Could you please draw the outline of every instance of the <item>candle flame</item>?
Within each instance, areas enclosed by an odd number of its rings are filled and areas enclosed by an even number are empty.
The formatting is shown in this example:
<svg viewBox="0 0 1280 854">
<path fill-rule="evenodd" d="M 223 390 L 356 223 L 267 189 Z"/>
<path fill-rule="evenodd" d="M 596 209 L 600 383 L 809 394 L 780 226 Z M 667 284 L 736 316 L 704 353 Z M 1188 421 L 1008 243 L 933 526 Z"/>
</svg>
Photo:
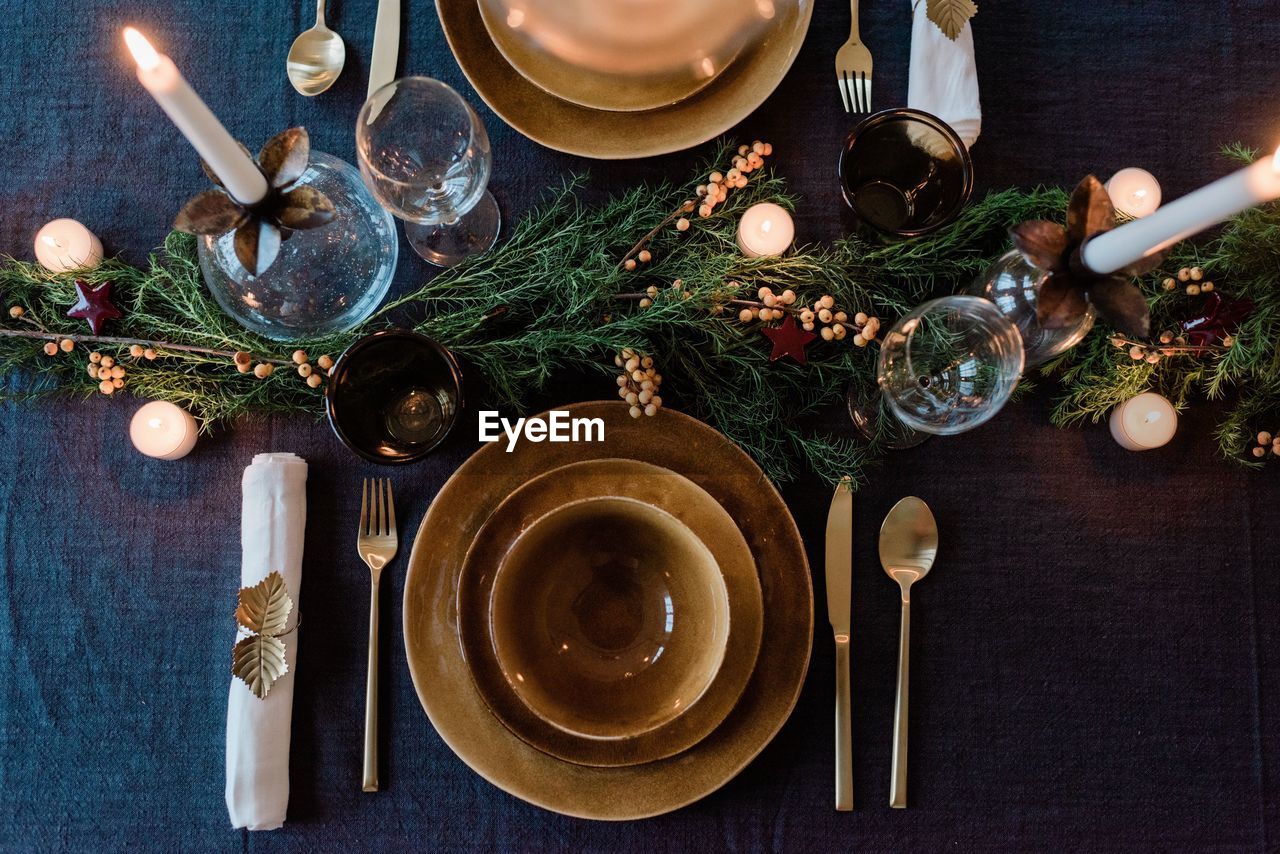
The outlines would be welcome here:
<svg viewBox="0 0 1280 854">
<path fill-rule="evenodd" d="M 770 219 L 766 219 L 761 222 L 760 230 L 762 233 L 767 234 L 772 231 L 772 222 Z"/>
<path fill-rule="evenodd" d="M 50 235 L 44 235 L 39 239 L 46 245 L 59 249 L 63 248 L 62 244 L 57 239 Z"/>
<path fill-rule="evenodd" d="M 1280 146 L 1278 146 L 1272 161 L 1273 168 L 1276 172 L 1280 172 Z"/>
<path fill-rule="evenodd" d="M 123 32 L 125 41 L 141 71 L 151 71 L 160 65 L 160 56 L 143 34 L 133 27 L 126 27 Z"/>
<path fill-rule="evenodd" d="M 157 417 L 154 417 L 148 420 L 148 426 L 153 429 L 158 429 L 162 427 L 164 423 L 162 419 Z"/>
</svg>

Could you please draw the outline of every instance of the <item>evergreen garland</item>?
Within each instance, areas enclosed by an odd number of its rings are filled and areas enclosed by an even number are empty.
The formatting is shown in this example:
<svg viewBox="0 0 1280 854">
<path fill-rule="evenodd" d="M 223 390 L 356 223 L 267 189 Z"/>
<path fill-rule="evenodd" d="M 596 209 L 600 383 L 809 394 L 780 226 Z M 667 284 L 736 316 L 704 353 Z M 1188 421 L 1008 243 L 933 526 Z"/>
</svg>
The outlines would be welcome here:
<svg viewBox="0 0 1280 854">
<path fill-rule="evenodd" d="M 842 401 L 851 382 L 873 387 L 877 344 L 858 349 L 847 339 L 810 345 L 808 365 L 769 361 L 770 348 L 757 323 L 743 323 L 723 306 L 729 298 L 752 296 L 760 286 L 794 290 L 804 304 L 830 293 L 842 309 L 872 313 L 889 323 L 925 298 L 965 288 L 1008 248 L 1007 228 L 1027 218 L 1062 219 L 1067 195 L 1060 189 L 996 192 L 969 206 L 955 223 L 916 241 L 884 245 L 855 235 L 827 247 L 802 247 L 779 258 L 744 259 L 735 243 L 736 222 L 745 208 L 765 199 L 792 208 L 783 180 L 765 168 L 706 217 L 690 214 L 688 231 L 662 226 L 646 243 L 654 259 L 631 272 L 619 262 L 692 197 L 687 187 L 638 187 L 595 207 L 581 203 L 578 177 L 552 193 L 494 251 L 434 276 L 428 283 L 390 302 L 357 329 L 328 338 L 290 343 L 312 355 L 339 353 L 357 337 L 390 325 L 408 325 L 450 347 L 481 374 L 495 404 L 519 409 L 561 369 L 599 371 L 599 398 L 613 394 L 614 355 L 626 347 L 652 356 L 664 377 L 663 397 L 714 426 L 752 455 L 774 480 L 789 480 L 807 468 L 834 482 L 847 475 L 861 482 L 880 448 L 812 427 L 809 417 Z M 90 271 L 54 275 L 36 265 L 12 260 L 0 263 L 0 299 L 26 309 L 22 317 L 0 317 L 0 399 L 22 399 L 58 392 L 91 396 L 98 385 L 87 373 L 89 350 L 109 352 L 128 367 L 127 390 L 141 397 L 169 400 L 190 409 L 205 427 L 254 411 L 322 411 L 323 387 L 310 389 L 293 370 L 279 370 L 264 379 L 237 372 L 230 355 L 245 350 L 256 360 L 288 365 L 284 346 L 250 334 L 221 312 L 204 289 L 192 237 L 174 232 L 143 270 L 109 259 Z M 1205 250 L 1183 245 L 1176 255 L 1212 270 L 1226 291 L 1255 300 L 1258 307 L 1239 329 L 1235 346 L 1218 355 L 1168 357 L 1156 365 L 1133 361 L 1099 329 L 1052 367 L 1067 388 L 1053 416 L 1062 425 L 1100 419 L 1111 406 L 1149 387 L 1160 388 L 1182 406 L 1196 393 L 1237 396 L 1217 436 L 1225 455 L 1242 459 L 1259 418 L 1280 418 L 1280 295 L 1280 212 L 1270 206 L 1241 215 Z M 116 303 L 126 312 L 99 340 L 83 334 L 84 322 L 65 317 L 77 276 L 93 284 L 111 280 Z M 1154 330 L 1178 315 L 1188 301 L 1159 289 L 1159 275 L 1151 284 Z M 71 354 L 44 355 L 43 343 L 65 337 L 78 342 Z M 130 342 L 146 342 L 159 352 L 155 361 L 128 359 Z M 644 291 L 653 284 L 660 292 L 648 307 L 620 296 Z M 733 150 L 724 146 L 699 175 L 724 162 Z"/>
</svg>

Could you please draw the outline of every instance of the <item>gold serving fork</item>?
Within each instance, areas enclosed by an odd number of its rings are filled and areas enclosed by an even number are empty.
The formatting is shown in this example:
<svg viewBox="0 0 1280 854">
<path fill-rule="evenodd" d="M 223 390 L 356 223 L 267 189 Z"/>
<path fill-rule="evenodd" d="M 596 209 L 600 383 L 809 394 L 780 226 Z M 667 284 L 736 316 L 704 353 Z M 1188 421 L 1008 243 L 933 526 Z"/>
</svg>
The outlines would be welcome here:
<svg viewBox="0 0 1280 854">
<path fill-rule="evenodd" d="M 370 610 L 363 777 L 363 790 L 367 792 L 379 791 L 377 766 L 378 748 L 378 641 L 380 576 L 382 570 L 397 554 L 398 542 L 395 514 L 390 481 L 376 478 L 371 481 L 367 477 L 363 483 L 357 547 L 361 558 L 369 567 L 372 581 Z"/>
<path fill-rule="evenodd" d="M 871 112 L 872 57 L 868 48 L 860 41 L 858 0 L 850 0 L 852 17 L 850 35 L 845 44 L 838 50 L 835 61 L 837 80 L 846 112 L 867 113 Z"/>
</svg>

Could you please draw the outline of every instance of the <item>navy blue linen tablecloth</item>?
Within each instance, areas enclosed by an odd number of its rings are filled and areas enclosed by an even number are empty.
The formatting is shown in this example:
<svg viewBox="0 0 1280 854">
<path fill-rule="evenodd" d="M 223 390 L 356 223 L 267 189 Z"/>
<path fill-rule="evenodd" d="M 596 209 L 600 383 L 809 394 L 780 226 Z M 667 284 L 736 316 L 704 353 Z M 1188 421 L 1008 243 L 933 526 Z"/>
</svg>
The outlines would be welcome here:
<svg viewBox="0 0 1280 854">
<path fill-rule="evenodd" d="M 622 850 L 1277 849 L 1280 845 L 1280 487 L 1274 469 L 1251 475 L 1216 459 L 1207 407 L 1188 413 L 1169 447 L 1141 455 L 1120 450 L 1102 426 L 1066 433 L 1050 427 L 1044 392 L 1010 407 L 985 428 L 892 457 L 858 500 L 853 649 L 856 812 L 836 815 L 832 808 L 832 649 L 821 610 L 810 676 L 793 717 L 760 759 L 717 794 L 669 816 L 618 825 L 567 819 L 509 797 L 469 771 L 434 734 L 409 681 L 399 629 L 404 560 L 392 566 L 384 608 L 383 793 L 359 790 L 368 574 L 352 549 L 358 477 L 373 473 L 308 416 L 248 421 L 204 441 L 184 462 L 144 460 L 127 443 L 128 398 L 0 407 L 0 849 L 267 851 L 388 849 Z M 348 41 L 348 67 L 331 93 L 304 100 L 286 84 L 283 61 L 292 36 L 312 22 L 310 3 L 0 1 L 0 251 L 26 258 L 39 224 L 65 214 L 90 224 L 111 251 L 138 263 L 162 240 L 178 204 L 204 185 L 190 150 L 136 83 L 118 33 L 128 23 L 152 33 L 229 127 L 253 147 L 288 125 L 306 124 L 318 148 L 353 160 L 352 122 L 365 88 L 376 0 L 335 0 L 329 21 Z M 987 1 L 975 23 L 985 128 L 974 154 L 980 189 L 1074 181 L 1132 164 L 1151 169 L 1171 199 L 1228 170 L 1215 149 L 1234 140 L 1266 148 L 1280 140 L 1280 19 L 1274 1 L 1069 3 Z M 232 604 L 238 580 L 239 475 L 256 451 L 293 450 L 310 460 L 309 514 L 294 722 L 289 823 L 279 832 L 230 831 L 223 801 L 223 746 Z M 796 67 L 737 134 L 774 142 L 777 166 L 801 196 L 798 239 L 827 241 L 846 229 L 834 180 L 835 155 L 849 124 L 832 83 L 831 58 L 847 32 L 847 6 L 823 0 Z M 885 509 L 907 492 L 929 500 L 943 528 L 940 564 L 914 596 L 910 810 L 887 808 L 898 594 L 877 565 L 874 534 Z M 686 178 L 692 153 L 603 165 L 540 149 L 482 109 L 495 149 L 493 188 L 510 222 L 567 173 L 590 169 L 592 197 L 648 179 Z M 909 20 L 906 0 L 863 2 L 863 36 L 876 54 L 875 104 L 897 106 L 906 96 Z M 401 70 L 440 77 L 475 99 L 447 50 L 431 3 L 407 0 Z M 443 481 L 475 446 L 470 426 L 430 461 L 396 473 L 400 518 L 414 525 Z M 827 489 L 805 481 L 785 491 L 819 568 Z M 397 288 L 430 274 L 404 246 Z M 595 382 L 568 383 L 554 402 L 602 395 Z"/>
</svg>

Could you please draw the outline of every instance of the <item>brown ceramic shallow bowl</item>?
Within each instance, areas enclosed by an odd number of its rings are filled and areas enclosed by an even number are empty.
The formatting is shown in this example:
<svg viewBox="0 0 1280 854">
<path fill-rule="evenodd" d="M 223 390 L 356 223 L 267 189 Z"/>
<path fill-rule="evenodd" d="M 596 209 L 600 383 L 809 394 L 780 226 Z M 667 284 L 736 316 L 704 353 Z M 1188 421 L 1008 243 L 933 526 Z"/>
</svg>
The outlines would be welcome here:
<svg viewBox="0 0 1280 854">
<path fill-rule="evenodd" d="M 528 744 L 567 761 L 603 767 L 641 764 L 681 753 L 711 733 L 733 709 L 750 680 L 761 644 L 763 611 L 760 586 L 750 549 L 728 513 L 708 493 L 674 472 L 634 460 L 610 459 L 569 464 L 539 476 L 514 491 L 492 514 L 475 537 L 458 582 L 458 635 L 478 691 L 495 716 Z"/>
<path fill-rule="evenodd" d="M 565 409 L 573 417 L 600 417 L 605 421 L 606 441 L 594 443 L 521 443 L 509 454 L 500 444 L 486 444 L 449 479 L 433 501 L 415 539 L 405 585 L 403 621 L 408 667 L 421 702 L 437 733 L 464 762 L 496 786 L 531 803 L 563 814 L 602 820 L 636 819 L 668 812 L 705 797 L 730 781 L 768 744 L 789 717 L 803 685 L 812 644 L 813 596 L 805 551 L 794 522 L 781 497 L 750 458 L 717 431 L 692 418 L 664 408 L 654 418 L 632 419 L 624 402 L 616 401 L 576 404 Z M 680 755 L 646 764 L 615 768 L 598 768 L 564 762 L 524 743 L 490 714 L 473 681 L 457 638 L 456 586 L 466 552 L 481 525 L 504 498 L 530 478 L 570 462 L 619 457 L 642 460 L 679 472 L 717 499 L 738 524 L 756 561 L 764 603 L 764 638 L 754 672 L 738 704 L 713 733 Z M 434 774 L 428 754 L 405 752 L 406 773 Z"/>
<path fill-rule="evenodd" d="M 715 78 L 696 78 L 692 74 L 655 76 L 650 79 L 629 80 L 578 67 L 534 46 L 511 29 L 502 18 L 500 11 L 481 1 L 478 6 L 486 30 L 505 60 L 523 77 L 556 98 L 591 109 L 613 111 L 640 111 L 662 108 L 687 98 L 711 83 Z M 736 56 L 736 51 L 723 65 L 727 67 Z"/>
<path fill-rule="evenodd" d="M 539 718 L 573 735 L 604 741 L 624 740 L 652 732 L 677 719 L 701 699 L 720 669 L 729 636 L 729 595 L 713 555 L 690 529 L 666 512 L 629 498 L 600 497 L 564 505 L 541 518 L 519 537 L 497 571 L 491 594 L 490 627 L 495 653 L 513 690 Z"/>
<path fill-rule="evenodd" d="M 785 0 L 776 4 L 776 15 L 761 41 L 743 51 L 713 82 L 691 96 L 660 109 L 630 112 L 594 109 L 560 99 L 521 76 L 503 56 L 486 29 L 477 0 L 436 0 L 436 6 L 446 39 L 459 66 L 485 103 L 518 132 L 547 147 L 573 154 L 602 159 L 633 159 L 682 150 L 712 139 L 747 117 L 773 92 L 791 66 L 804 39 L 813 12 L 813 0 Z"/>
</svg>

